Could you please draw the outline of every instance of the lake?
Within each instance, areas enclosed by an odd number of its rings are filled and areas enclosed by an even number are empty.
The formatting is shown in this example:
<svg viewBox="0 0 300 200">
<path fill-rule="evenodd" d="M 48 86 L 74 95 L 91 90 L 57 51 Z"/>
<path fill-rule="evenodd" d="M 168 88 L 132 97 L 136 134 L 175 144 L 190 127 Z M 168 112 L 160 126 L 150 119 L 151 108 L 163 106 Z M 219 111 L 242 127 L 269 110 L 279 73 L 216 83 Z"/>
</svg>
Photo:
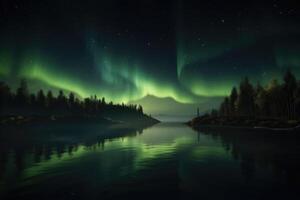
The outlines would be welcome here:
<svg viewBox="0 0 300 200">
<path fill-rule="evenodd" d="M 177 123 L 161 123 L 144 129 L 122 128 L 106 128 L 96 125 L 80 125 L 40 126 L 33 129 L 27 128 L 7 128 L 1 130 L 0 145 L 0 199 L 7 199 L 170 199 L 193 199 L 197 198 L 218 199 L 299 199 L 300 173 L 300 141 L 297 135 L 245 131 L 241 129 L 223 130 L 219 128 L 206 128 L 202 130 L 196 131 L 183 124 Z"/>
</svg>

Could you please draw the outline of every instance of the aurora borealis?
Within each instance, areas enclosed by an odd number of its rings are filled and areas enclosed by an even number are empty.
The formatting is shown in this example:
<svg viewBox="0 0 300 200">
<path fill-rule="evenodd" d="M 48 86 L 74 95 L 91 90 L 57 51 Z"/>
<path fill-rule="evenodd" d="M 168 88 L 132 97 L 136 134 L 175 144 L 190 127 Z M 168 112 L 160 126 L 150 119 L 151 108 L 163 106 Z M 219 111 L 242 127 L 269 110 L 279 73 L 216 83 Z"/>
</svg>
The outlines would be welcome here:
<svg viewBox="0 0 300 200">
<path fill-rule="evenodd" d="M 211 103 L 217 98 L 228 95 L 233 85 L 237 84 L 245 76 L 249 76 L 252 81 L 266 84 L 271 78 L 279 78 L 284 71 L 289 68 L 298 76 L 300 75 L 300 21 L 299 8 L 294 1 L 282 1 L 278 0 L 266 1 L 194 1 L 172 0 L 160 1 L 156 0 L 128 1 L 115 0 L 105 1 L 84 0 L 86 1 L 56 0 L 37 1 L 33 0 L 2 0 L 0 6 L 0 23 L 1 27 L 0 38 L 0 79 L 16 86 L 21 78 L 27 78 L 33 89 L 41 88 L 58 90 L 73 91 L 81 97 L 96 95 L 118 103 L 137 101 L 149 95 L 161 98 L 169 97 L 182 104 L 196 104 L 207 105 L 201 110 L 207 110 L 216 105 Z M 151 112 L 146 106 L 146 111 Z"/>
</svg>

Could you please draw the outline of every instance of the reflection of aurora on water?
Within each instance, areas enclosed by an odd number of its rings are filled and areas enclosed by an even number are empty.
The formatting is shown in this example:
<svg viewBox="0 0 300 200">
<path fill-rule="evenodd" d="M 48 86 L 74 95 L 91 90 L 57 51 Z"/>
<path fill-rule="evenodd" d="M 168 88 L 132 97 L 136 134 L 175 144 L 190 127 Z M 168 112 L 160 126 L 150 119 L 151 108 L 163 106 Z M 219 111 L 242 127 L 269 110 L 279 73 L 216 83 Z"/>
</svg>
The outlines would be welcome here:
<svg viewBox="0 0 300 200">
<path fill-rule="evenodd" d="M 0 185 L 6 187 L 1 187 L 0 194 L 4 191 L 19 191 L 15 194 L 20 194 L 24 191 L 28 195 L 57 195 L 58 190 L 63 188 L 63 195 L 88 195 L 92 194 L 97 197 L 104 195 L 108 192 L 114 196 L 122 195 L 130 191 L 135 195 L 137 190 L 166 191 L 170 195 L 170 190 L 183 192 L 185 194 L 190 194 L 221 196 L 228 192 L 228 186 L 233 188 L 240 187 L 245 191 L 254 193 L 253 188 L 262 190 L 269 195 L 274 194 L 274 190 L 266 190 L 266 187 L 273 188 L 276 183 L 282 188 L 277 192 L 281 194 L 290 189 L 290 184 L 296 184 L 291 177 L 297 176 L 298 162 L 292 159 L 300 154 L 296 150 L 298 145 L 295 136 L 288 136 L 279 134 L 266 136 L 264 132 L 254 133 L 249 130 L 236 129 L 226 131 L 218 129 L 204 129 L 198 133 L 183 124 L 169 123 L 161 123 L 137 133 L 132 131 L 126 136 L 103 138 L 94 144 L 92 138 L 99 137 L 92 134 L 81 141 L 76 135 L 58 136 L 57 141 L 50 139 L 49 144 L 44 139 L 40 149 L 37 143 L 30 149 L 28 144 L 20 148 L 12 148 L 12 151 L 3 149 L 7 154 L 1 164 Z M 215 188 L 219 188 L 219 193 L 215 193 Z M 286 150 L 279 149 L 283 144 Z M 92 129 L 97 132 L 102 130 Z M 203 189 L 199 194 L 199 188 Z"/>
<path fill-rule="evenodd" d="M 37 163 L 34 163 L 35 153 L 29 152 L 24 156 L 26 165 L 21 173 L 22 184 L 30 184 L 35 177 L 41 177 L 40 181 L 49 176 L 53 176 L 61 170 L 71 167 L 79 166 L 93 157 L 93 165 L 98 169 L 102 176 L 108 176 L 104 174 L 114 174 L 115 177 L 128 175 L 144 169 L 150 166 L 158 160 L 170 159 L 182 151 L 189 151 L 191 158 L 199 158 L 209 156 L 229 156 L 221 147 L 214 147 L 215 142 L 205 135 L 204 144 L 210 147 L 206 149 L 197 142 L 197 135 L 194 131 L 183 125 L 172 127 L 164 125 L 157 125 L 151 128 L 144 130 L 143 133 L 133 136 L 102 140 L 97 143 L 88 146 L 84 145 L 72 146 L 72 151 L 67 145 L 60 150 L 54 149 L 49 151 L 52 153 L 47 158 L 43 155 Z M 15 159 L 15 155 L 11 154 L 10 159 Z M 7 163 L 13 163 L 13 160 L 8 160 Z M 118 151 L 118 154 L 113 153 Z M 16 169 L 14 166 L 12 170 Z M 45 174 L 46 171 L 49 175 Z"/>
</svg>

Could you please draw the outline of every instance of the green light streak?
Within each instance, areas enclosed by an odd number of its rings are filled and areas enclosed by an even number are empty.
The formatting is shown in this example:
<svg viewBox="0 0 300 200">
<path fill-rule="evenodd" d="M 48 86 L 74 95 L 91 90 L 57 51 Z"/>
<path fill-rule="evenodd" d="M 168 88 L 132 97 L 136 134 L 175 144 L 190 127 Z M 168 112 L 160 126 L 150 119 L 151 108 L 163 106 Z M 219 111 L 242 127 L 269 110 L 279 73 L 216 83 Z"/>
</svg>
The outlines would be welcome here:
<svg viewBox="0 0 300 200">
<path fill-rule="evenodd" d="M 104 82 L 108 85 L 115 87 L 121 87 L 121 91 L 118 92 L 125 95 L 121 98 L 115 98 L 113 94 L 105 93 L 105 96 L 118 102 L 121 100 L 124 102 L 128 102 L 134 100 L 142 98 L 148 95 L 152 95 L 158 97 L 170 97 L 181 103 L 188 103 L 193 101 L 193 97 L 185 93 L 174 86 L 174 83 L 166 81 L 162 81 L 158 78 L 148 76 L 148 75 L 141 70 L 146 66 L 141 66 L 138 61 L 130 61 L 125 57 L 120 57 L 112 56 L 108 53 L 98 48 L 96 41 L 92 40 L 94 41 L 88 46 L 90 51 L 93 56 L 94 64 L 98 70 L 99 75 Z M 102 91 L 106 88 L 101 88 Z"/>
<path fill-rule="evenodd" d="M 8 76 L 11 72 L 11 68 L 10 68 L 12 65 L 12 58 L 11 54 L 7 53 L 9 52 L 2 51 L 1 53 L 0 51 L 0 76 Z"/>
<path fill-rule="evenodd" d="M 235 77 L 231 75 L 232 76 L 226 77 L 223 76 L 219 77 L 219 76 L 208 78 L 202 75 L 188 74 L 184 74 L 186 75 L 182 77 L 181 82 L 184 86 L 194 94 L 204 97 L 210 97 L 214 96 L 215 97 L 226 96 L 230 94 L 231 90 L 234 85 L 236 86 L 239 84 L 239 80 Z"/>
<path fill-rule="evenodd" d="M 133 100 L 139 99 L 147 95 L 153 95 L 159 97 L 170 97 L 182 103 L 192 102 L 193 98 L 180 91 L 171 83 L 161 81 L 147 76 L 141 71 L 139 71 L 140 67 L 136 64 L 131 68 L 126 62 L 113 62 L 109 59 L 105 57 L 106 64 L 104 68 L 98 63 L 101 73 L 106 73 L 107 77 L 106 79 L 102 80 L 103 84 L 95 85 L 91 85 L 90 83 L 82 81 L 77 77 L 72 77 L 68 74 L 58 69 L 58 65 L 37 57 L 34 59 L 24 59 L 22 67 L 19 73 L 20 77 L 41 81 L 46 84 L 52 87 L 69 91 L 73 91 L 83 98 L 88 97 L 91 95 L 96 95 L 99 97 L 105 97 L 108 101 L 112 101 L 116 103 L 127 103 Z"/>
<path fill-rule="evenodd" d="M 204 84 L 203 82 L 199 81 L 197 81 L 190 85 L 190 89 L 194 94 L 203 96 L 207 97 L 214 96 L 225 96 L 229 94 L 232 88 L 232 85 L 227 83 L 225 84 L 216 85 L 212 85 Z"/>
</svg>

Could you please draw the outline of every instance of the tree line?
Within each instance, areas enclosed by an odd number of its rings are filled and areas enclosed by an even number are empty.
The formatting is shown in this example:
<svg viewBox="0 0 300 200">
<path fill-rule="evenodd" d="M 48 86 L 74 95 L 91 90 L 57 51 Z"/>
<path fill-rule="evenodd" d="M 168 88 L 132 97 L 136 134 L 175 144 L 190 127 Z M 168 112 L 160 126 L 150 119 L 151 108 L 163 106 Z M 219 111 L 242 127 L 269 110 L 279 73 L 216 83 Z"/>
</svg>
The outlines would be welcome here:
<svg viewBox="0 0 300 200">
<path fill-rule="evenodd" d="M 220 106 L 219 110 L 212 110 L 210 114 L 214 116 L 237 117 L 260 118 L 272 118 L 292 120 L 300 119 L 300 81 L 298 81 L 293 73 L 289 69 L 284 75 L 281 83 L 276 79 L 271 80 L 264 88 L 259 82 L 256 86 L 253 86 L 247 77 L 242 80 L 239 85 L 239 88 L 233 87 L 229 96 L 225 97 L 223 101 Z"/>
<path fill-rule="evenodd" d="M 113 102 L 106 103 L 105 98 L 99 98 L 95 95 L 88 98 L 81 99 L 76 96 L 75 93 L 71 92 L 66 96 L 63 90 L 60 90 L 56 97 L 50 89 L 46 94 L 42 89 L 35 93 L 31 93 L 28 88 L 27 81 L 24 79 L 22 79 L 19 86 L 14 93 L 5 82 L 0 82 L 0 103 L 1 115 L 95 115 L 104 116 L 117 114 L 132 115 L 144 115 L 142 105 L 137 105 L 113 104 Z"/>
</svg>

